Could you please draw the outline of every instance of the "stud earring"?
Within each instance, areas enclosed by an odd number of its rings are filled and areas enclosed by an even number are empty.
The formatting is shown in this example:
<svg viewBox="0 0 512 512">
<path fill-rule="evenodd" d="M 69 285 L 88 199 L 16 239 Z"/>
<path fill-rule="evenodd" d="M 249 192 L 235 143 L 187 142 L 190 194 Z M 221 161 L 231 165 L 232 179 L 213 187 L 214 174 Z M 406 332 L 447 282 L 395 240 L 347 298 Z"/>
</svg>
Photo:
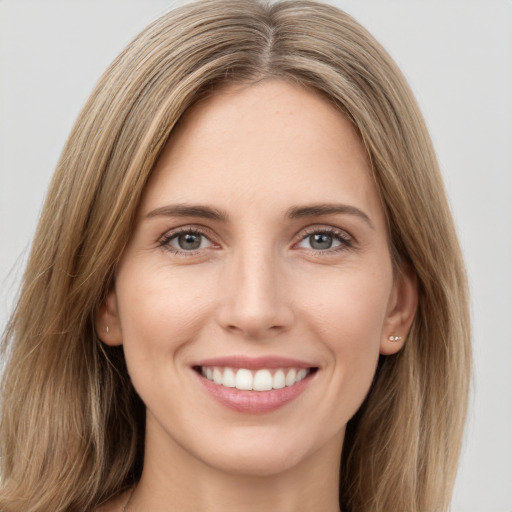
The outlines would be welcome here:
<svg viewBox="0 0 512 512">
<path fill-rule="evenodd" d="M 110 331 L 108 324 L 106 327 L 106 333 L 108 334 Z"/>
<path fill-rule="evenodd" d="M 403 338 L 399 336 L 389 336 L 389 341 L 396 342 L 401 340 Z"/>
</svg>

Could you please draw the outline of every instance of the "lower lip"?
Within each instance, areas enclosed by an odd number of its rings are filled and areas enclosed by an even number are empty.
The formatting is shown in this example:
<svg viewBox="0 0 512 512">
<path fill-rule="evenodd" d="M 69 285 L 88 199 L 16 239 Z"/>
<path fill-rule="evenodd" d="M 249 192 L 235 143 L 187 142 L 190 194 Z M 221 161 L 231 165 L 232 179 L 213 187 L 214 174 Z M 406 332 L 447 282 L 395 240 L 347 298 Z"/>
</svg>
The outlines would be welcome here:
<svg viewBox="0 0 512 512">
<path fill-rule="evenodd" d="M 238 412 L 257 414 L 269 412 L 276 410 L 298 397 L 307 387 L 313 375 L 309 374 L 302 380 L 292 386 L 266 391 L 250 391 L 240 390 L 216 384 L 194 371 L 201 383 L 214 399 L 223 405 Z"/>
</svg>

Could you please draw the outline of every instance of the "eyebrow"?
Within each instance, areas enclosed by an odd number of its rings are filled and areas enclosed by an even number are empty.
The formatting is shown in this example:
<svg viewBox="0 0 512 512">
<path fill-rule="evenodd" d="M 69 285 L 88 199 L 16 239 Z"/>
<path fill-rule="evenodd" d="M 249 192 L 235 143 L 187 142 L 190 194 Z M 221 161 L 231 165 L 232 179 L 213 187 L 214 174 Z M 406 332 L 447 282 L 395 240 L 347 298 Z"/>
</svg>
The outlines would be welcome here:
<svg viewBox="0 0 512 512">
<path fill-rule="evenodd" d="M 195 217 L 227 222 L 229 215 L 224 211 L 210 206 L 202 205 L 177 204 L 163 206 L 150 211 L 145 218 L 151 218 L 160 216 L 173 217 Z M 306 206 L 292 207 L 287 211 L 286 216 L 290 219 L 297 219 L 309 217 L 322 216 L 337 214 L 347 214 L 356 216 L 363 220 L 373 229 L 376 229 L 368 215 L 358 208 L 350 205 L 330 203 Z"/>
<path fill-rule="evenodd" d="M 196 217 L 226 222 L 229 216 L 223 211 L 213 207 L 201 205 L 175 204 L 177 205 L 168 205 L 154 209 L 147 214 L 145 218 L 151 218 L 159 216 L 178 217 Z"/>
<path fill-rule="evenodd" d="M 327 203 L 301 207 L 294 207 L 288 210 L 287 217 L 293 219 L 318 216 L 338 214 L 347 214 L 356 216 L 363 220 L 373 229 L 375 229 L 375 227 L 369 216 L 361 210 L 359 208 L 349 205 L 333 203 Z"/>
</svg>

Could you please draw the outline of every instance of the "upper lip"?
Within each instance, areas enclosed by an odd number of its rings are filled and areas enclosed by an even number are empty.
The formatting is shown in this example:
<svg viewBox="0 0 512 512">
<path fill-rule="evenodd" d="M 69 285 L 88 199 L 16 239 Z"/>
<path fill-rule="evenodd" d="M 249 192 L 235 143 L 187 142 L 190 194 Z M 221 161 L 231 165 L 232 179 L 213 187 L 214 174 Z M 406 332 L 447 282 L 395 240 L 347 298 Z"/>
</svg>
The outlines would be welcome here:
<svg viewBox="0 0 512 512">
<path fill-rule="evenodd" d="M 205 367 L 209 366 L 251 369 L 272 368 L 310 368 L 317 367 L 313 364 L 300 360 L 291 358 L 276 356 L 270 356 L 250 357 L 239 355 L 232 356 L 227 356 L 205 359 L 197 362 L 192 365 L 194 368 L 200 366 Z"/>
</svg>

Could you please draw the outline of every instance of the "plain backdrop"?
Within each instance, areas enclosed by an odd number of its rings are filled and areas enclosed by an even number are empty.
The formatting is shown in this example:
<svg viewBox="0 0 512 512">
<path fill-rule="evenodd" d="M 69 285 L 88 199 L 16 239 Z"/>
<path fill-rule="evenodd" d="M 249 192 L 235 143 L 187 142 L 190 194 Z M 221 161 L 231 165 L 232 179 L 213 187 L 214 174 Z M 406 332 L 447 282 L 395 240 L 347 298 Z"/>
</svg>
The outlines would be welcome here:
<svg viewBox="0 0 512 512">
<path fill-rule="evenodd" d="M 424 112 L 440 161 L 468 267 L 472 296 L 475 368 L 469 420 L 453 505 L 454 512 L 512 512 L 512 200 L 512 0 L 340 0 L 329 2 L 349 12 L 377 37 L 399 64 L 408 79 Z M 0 0 L 0 327 L 4 326 L 11 307 L 47 186 L 65 140 L 80 109 L 103 70 L 128 41 L 149 22 L 177 3 L 166 0 Z"/>
</svg>

